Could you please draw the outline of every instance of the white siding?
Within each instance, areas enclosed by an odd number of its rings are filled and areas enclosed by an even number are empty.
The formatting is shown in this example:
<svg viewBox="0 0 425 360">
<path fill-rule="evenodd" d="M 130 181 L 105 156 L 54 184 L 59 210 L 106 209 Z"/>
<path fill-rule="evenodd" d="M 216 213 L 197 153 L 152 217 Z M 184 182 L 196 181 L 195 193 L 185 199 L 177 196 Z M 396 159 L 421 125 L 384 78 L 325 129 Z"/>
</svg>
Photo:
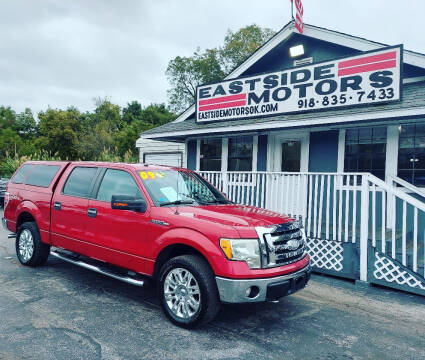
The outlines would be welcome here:
<svg viewBox="0 0 425 360">
<path fill-rule="evenodd" d="M 139 161 L 143 163 L 147 154 L 150 159 L 158 159 L 158 163 L 162 161 L 164 165 L 168 158 L 173 158 L 177 157 L 174 154 L 182 154 L 182 167 L 186 167 L 186 162 L 185 143 L 169 142 L 161 141 L 146 139 L 139 138 L 136 143 L 136 147 L 139 148 Z M 161 153 L 165 156 L 160 156 Z M 173 157 L 169 155 L 173 154 Z"/>
</svg>

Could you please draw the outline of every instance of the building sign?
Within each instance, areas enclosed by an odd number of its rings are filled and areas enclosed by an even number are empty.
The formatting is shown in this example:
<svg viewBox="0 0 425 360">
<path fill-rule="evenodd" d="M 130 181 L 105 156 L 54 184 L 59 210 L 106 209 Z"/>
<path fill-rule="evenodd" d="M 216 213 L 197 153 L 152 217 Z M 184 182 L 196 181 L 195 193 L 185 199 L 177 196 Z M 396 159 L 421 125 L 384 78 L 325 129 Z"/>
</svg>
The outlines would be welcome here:
<svg viewBox="0 0 425 360">
<path fill-rule="evenodd" d="M 238 78 L 217 83 L 198 86 L 197 90 L 196 111 L 196 120 L 200 122 L 250 118 L 298 112 L 349 106 L 384 103 L 401 100 L 401 83 L 402 45 L 369 52 L 356 56 L 289 69 L 282 71 L 242 78 Z"/>
</svg>

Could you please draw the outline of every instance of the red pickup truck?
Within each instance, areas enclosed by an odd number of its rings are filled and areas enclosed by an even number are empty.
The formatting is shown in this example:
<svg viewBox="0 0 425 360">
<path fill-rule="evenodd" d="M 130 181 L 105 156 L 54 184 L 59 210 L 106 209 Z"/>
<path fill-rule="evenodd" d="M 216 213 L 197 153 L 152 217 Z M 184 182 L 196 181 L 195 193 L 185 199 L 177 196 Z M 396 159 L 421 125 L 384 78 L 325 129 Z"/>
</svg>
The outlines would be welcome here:
<svg viewBox="0 0 425 360">
<path fill-rule="evenodd" d="M 8 237 L 16 237 L 16 250 L 18 259 L 23 265 L 36 266 L 44 264 L 50 255 L 129 283 L 141 286 L 150 278 L 156 281 L 159 300 L 166 316 L 175 324 L 188 328 L 212 320 L 218 312 L 221 303 L 243 303 L 275 301 L 304 287 L 310 278 L 310 260 L 306 250 L 305 234 L 299 223 L 288 217 L 259 208 L 234 204 L 198 174 L 187 169 L 141 164 L 82 162 L 25 162 L 9 181 L 6 191 L 3 224 L 11 233 Z"/>
</svg>

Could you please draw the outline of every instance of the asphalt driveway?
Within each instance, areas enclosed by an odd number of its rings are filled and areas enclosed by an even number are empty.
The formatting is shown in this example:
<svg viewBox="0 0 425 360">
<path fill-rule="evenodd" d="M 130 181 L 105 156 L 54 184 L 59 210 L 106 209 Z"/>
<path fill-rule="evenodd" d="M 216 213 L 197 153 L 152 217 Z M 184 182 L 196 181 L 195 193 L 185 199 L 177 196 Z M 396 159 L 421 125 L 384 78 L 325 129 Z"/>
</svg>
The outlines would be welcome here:
<svg viewBox="0 0 425 360">
<path fill-rule="evenodd" d="M 58 260 L 50 258 L 46 266 L 33 269 L 20 266 L 15 254 L 13 239 L 7 239 L 6 231 L 0 230 L 0 359 L 232 359 L 425 359 L 425 298 L 391 290 L 373 287 L 364 289 L 356 287 L 350 282 L 329 277 L 314 276 L 306 289 L 282 300 L 278 305 L 271 303 L 245 306 L 224 306 L 214 322 L 190 332 L 171 325 L 162 314 L 155 297 L 155 290 L 152 286 L 140 289 Z"/>
</svg>

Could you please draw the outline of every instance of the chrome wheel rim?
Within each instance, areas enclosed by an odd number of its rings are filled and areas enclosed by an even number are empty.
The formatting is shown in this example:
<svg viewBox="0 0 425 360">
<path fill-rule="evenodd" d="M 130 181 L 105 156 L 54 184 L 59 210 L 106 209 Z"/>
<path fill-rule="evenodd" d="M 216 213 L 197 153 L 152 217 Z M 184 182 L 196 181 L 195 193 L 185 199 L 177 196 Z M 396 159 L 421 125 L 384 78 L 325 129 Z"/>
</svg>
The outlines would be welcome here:
<svg viewBox="0 0 425 360">
<path fill-rule="evenodd" d="M 28 229 L 24 229 L 21 233 L 19 237 L 19 252 L 21 257 L 25 262 L 29 260 L 32 257 L 34 249 L 34 245 L 33 238 L 31 233 Z"/>
<path fill-rule="evenodd" d="M 164 283 L 164 295 L 167 306 L 174 315 L 179 318 L 186 319 L 191 317 L 196 314 L 199 309 L 201 300 L 200 289 L 198 283 L 192 274 L 187 269 L 181 268 L 175 268 L 168 273 Z"/>
</svg>

